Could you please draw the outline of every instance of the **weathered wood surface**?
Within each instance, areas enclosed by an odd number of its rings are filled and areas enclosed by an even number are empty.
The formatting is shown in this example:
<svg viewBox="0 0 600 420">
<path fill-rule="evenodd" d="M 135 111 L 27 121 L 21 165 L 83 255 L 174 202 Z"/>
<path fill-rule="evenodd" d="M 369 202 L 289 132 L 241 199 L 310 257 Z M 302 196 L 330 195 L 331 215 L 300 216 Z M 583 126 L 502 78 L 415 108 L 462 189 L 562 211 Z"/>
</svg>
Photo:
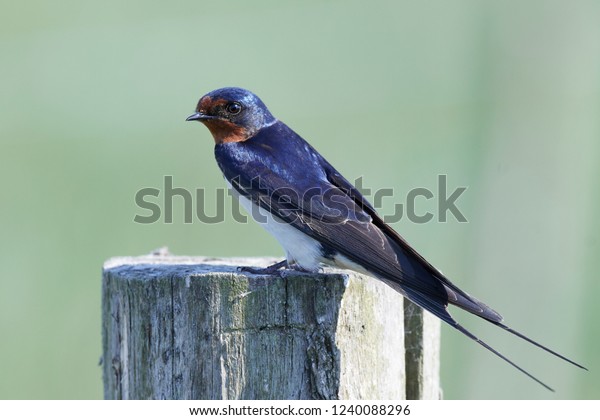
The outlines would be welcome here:
<svg viewBox="0 0 600 420">
<path fill-rule="evenodd" d="M 347 271 L 330 271 L 320 274 L 287 272 L 285 277 L 247 274 L 236 270 L 241 265 L 264 266 L 274 259 L 219 259 L 164 256 L 114 258 L 105 264 L 103 275 L 103 362 L 104 394 L 106 399 L 376 399 L 439 398 L 439 323 L 422 316 L 422 311 L 411 304 L 405 308 L 402 296 L 377 280 Z M 404 335 L 404 312 L 411 314 L 408 318 L 410 334 Z"/>
<path fill-rule="evenodd" d="M 442 399 L 442 392 L 440 385 L 440 346 L 441 324 L 438 318 L 406 299 L 404 299 L 404 308 L 405 348 L 406 353 L 405 362 L 407 380 L 406 385 L 406 399 L 421 400 Z"/>
</svg>

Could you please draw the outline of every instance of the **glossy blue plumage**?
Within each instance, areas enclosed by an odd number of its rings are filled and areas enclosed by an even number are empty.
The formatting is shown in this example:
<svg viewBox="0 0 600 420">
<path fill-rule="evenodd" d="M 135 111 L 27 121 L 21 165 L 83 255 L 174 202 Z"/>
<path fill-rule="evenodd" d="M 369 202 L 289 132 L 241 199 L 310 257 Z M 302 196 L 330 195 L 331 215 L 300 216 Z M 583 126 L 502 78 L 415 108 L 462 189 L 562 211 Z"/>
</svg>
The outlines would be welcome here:
<svg viewBox="0 0 600 420">
<path fill-rule="evenodd" d="M 215 152 L 216 160 L 226 179 L 247 203 L 266 212 L 276 220 L 285 222 L 280 228 L 267 227 L 286 249 L 288 257 L 308 269 L 313 269 L 322 263 L 358 270 L 376 277 L 546 387 L 550 388 L 472 334 L 455 321 L 447 310 L 448 303 L 462 308 L 577 366 L 581 366 L 503 324 L 501 316 L 482 302 L 459 289 L 412 248 L 402 237 L 383 221 L 368 201 L 308 143 L 283 123 L 276 120 L 261 100 L 253 94 L 240 88 L 223 88 L 208 94 L 200 100 L 196 114 L 189 118 L 201 120 L 210 128 L 216 141 Z M 223 133 L 224 129 L 231 130 L 235 135 Z M 238 104 L 230 109 L 232 103 Z"/>
</svg>

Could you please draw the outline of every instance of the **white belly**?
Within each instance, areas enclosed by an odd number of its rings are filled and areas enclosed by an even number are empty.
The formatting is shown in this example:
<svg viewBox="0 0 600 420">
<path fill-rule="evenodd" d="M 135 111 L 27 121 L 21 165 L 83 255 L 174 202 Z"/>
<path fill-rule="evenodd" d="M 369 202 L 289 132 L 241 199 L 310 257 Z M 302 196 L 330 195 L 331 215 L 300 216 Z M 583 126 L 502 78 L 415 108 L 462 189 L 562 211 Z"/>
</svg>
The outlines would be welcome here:
<svg viewBox="0 0 600 420">
<path fill-rule="evenodd" d="M 316 271 L 323 260 L 320 243 L 274 216 L 266 210 L 257 206 L 245 197 L 240 195 L 227 180 L 228 186 L 233 194 L 251 217 L 271 234 L 279 242 L 286 252 L 288 263 L 294 263 L 307 270 Z"/>
</svg>

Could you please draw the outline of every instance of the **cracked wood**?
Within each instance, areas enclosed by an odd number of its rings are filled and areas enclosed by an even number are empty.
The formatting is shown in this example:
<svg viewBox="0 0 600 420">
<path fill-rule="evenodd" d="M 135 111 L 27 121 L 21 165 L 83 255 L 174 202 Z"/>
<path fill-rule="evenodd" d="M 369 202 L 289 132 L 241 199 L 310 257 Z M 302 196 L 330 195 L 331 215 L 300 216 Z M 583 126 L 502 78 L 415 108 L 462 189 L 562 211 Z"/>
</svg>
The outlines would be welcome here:
<svg viewBox="0 0 600 420">
<path fill-rule="evenodd" d="M 105 265 L 103 275 L 103 362 L 104 394 L 106 399 L 394 399 L 439 397 L 439 324 L 423 318 L 419 308 L 407 305 L 410 334 L 404 335 L 404 298 L 379 281 L 348 271 L 329 271 L 318 274 L 288 272 L 285 278 L 236 272 L 236 267 L 242 265 L 264 266 L 274 261 L 267 259 L 219 259 L 164 256 L 144 256 L 109 260 Z"/>
</svg>

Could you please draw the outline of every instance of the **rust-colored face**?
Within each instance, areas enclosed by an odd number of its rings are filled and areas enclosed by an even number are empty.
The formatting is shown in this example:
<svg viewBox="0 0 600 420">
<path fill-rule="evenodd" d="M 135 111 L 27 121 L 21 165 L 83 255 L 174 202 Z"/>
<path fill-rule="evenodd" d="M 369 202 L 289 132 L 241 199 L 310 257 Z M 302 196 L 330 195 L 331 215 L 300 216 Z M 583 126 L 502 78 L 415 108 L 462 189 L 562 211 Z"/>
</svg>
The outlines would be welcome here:
<svg viewBox="0 0 600 420">
<path fill-rule="evenodd" d="M 244 127 L 239 126 L 231 122 L 223 120 L 216 119 L 214 120 L 207 120 L 203 122 L 212 134 L 216 143 L 218 144 L 236 142 L 242 142 L 248 139 L 249 137 Z"/>
<path fill-rule="evenodd" d="M 199 121 L 205 124 L 213 136 L 217 144 L 244 142 L 252 138 L 261 130 L 274 125 L 277 121 L 258 97 L 245 89 L 231 87 L 218 89 L 208 93 L 201 98 L 196 107 L 196 113 L 188 117 L 186 121 Z"/>
<path fill-rule="evenodd" d="M 200 99 L 197 108 L 197 112 L 207 116 L 199 121 L 204 123 L 214 137 L 215 143 L 220 144 L 224 143 L 239 142 L 247 140 L 250 136 L 249 132 L 243 125 L 237 124 L 231 120 L 232 118 L 231 107 L 232 102 L 219 98 L 214 99 L 207 95 Z"/>
</svg>

